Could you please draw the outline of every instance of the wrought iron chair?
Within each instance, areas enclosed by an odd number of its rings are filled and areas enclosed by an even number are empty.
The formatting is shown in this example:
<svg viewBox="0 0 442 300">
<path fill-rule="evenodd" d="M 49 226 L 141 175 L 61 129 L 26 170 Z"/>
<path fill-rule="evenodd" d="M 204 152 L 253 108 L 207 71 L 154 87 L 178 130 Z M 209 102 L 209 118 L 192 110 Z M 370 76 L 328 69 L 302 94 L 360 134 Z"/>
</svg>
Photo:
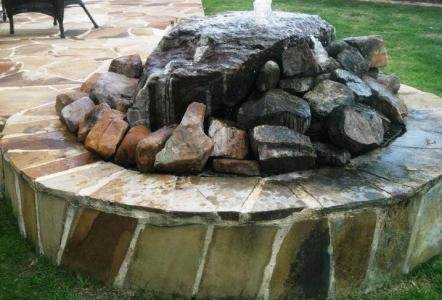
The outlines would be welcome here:
<svg viewBox="0 0 442 300">
<path fill-rule="evenodd" d="M 57 21 L 60 29 L 61 38 L 65 38 L 63 21 L 64 15 L 64 8 L 69 5 L 77 4 L 81 6 L 93 24 L 96 29 L 98 26 L 86 8 L 82 0 L 2 0 L 2 4 L 6 12 L 7 17 L 9 18 L 10 28 L 10 34 L 14 34 L 14 29 L 13 16 L 17 14 L 28 12 L 36 12 L 45 14 L 54 17 L 54 25 L 57 25 Z"/>
</svg>

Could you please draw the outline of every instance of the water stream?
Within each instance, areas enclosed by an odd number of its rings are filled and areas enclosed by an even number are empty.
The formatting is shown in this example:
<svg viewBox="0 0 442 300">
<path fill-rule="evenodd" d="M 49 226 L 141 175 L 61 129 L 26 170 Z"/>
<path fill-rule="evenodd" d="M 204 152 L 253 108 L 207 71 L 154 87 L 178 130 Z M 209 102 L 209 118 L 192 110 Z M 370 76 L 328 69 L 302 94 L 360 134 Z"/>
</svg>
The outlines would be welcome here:
<svg viewBox="0 0 442 300">
<path fill-rule="evenodd" d="M 273 12 L 271 7 L 272 3 L 272 0 L 255 0 L 253 4 L 254 6 L 255 19 L 255 23 L 258 25 L 268 25 L 268 24 L 273 22 Z"/>
</svg>

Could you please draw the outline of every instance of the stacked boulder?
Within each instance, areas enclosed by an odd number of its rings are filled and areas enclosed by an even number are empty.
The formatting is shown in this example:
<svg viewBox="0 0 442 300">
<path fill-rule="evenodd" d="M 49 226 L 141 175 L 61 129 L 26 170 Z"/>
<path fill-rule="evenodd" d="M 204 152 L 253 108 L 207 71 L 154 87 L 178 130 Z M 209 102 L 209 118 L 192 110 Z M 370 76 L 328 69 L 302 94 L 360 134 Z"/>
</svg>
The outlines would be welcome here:
<svg viewBox="0 0 442 300">
<path fill-rule="evenodd" d="M 404 124 L 408 110 L 397 94 L 400 86 L 399 78 L 395 75 L 385 75 L 379 72 L 379 68 L 386 66 L 388 60 L 383 40 L 378 36 L 365 36 L 333 41 L 325 46 L 313 37 L 283 51 L 279 63 L 273 60 L 262 62 L 262 66 L 256 77 L 255 90 L 233 109 L 234 113 L 229 120 L 212 116 L 204 103 L 195 102 L 189 105 L 179 124 L 169 124 L 153 132 L 144 125 L 129 126 L 126 114 L 135 97 L 138 81 L 143 69 L 139 56 L 135 55 L 119 58 L 112 62 L 108 73 L 94 75 L 82 85 L 82 91 L 62 94 L 57 97 L 56 107 L 62 121 L 71 132 L 77 133 L 78 140 L 85 143 L 86 148 L 122 166 L 135 167 L 141 172 L 161 172 L 177 174 L 193 174 L 201 172 L 209 162 L 216 172 L 253 176 L 283 173 L 314 168 L 318 164 L 344 166 L 354 157 L 380 146 L 391 124 Z"/>
</svg>

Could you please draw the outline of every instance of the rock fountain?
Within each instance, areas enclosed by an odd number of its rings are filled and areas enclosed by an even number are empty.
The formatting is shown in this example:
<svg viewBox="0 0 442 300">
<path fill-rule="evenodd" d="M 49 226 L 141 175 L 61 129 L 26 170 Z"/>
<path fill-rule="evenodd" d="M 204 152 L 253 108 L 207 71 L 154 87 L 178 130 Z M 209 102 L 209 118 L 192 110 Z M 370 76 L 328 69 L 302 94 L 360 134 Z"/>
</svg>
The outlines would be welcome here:
<svg viewBox="0 0 442 300">
<path fill-rule="evenodd" d="M 143 288 L 165 294 L 175 293 L 188 298 L 238 296 L 268 299 L 297 297 L 323 299 L 369 291 L 436 255 L 442 248 L 441 231 L 442 157 L 440 128 L 442 108 L 422 109 L 409 113 L 397 93 L 398 77 L 379 74 L 377 68 L 386 64 L 386 54 L 380 37 L 359 37 L 336 41 L 333 27 L 318 17 L 269 11 L 272 2 L 255 0 L 258 22 L 253 12 L 227 13 L 202 19 L 193 19 L 179 25 L 170 32 L 135 75 L 142 73 L 139 80 L 118 74 L 105 74 L 92 85 L 89 97 L 66 95 L 57 99 L 57 108 L 69 129 L 50 130 L 60 127 L 51 125 L 48 133 L 17 137 L 16 132 L 1 140 L 6 195 L 11 198 L 22 229 L 44 254 L 60 265 L 127 288 Z M 174 155 L 182 158 L 192 146 L 200 146 L 196 152 L 207 149 L 201 157 L 214 150 L 221 156 L 233 155 L 221 147 L 226 141 L 213 146 L 215 133 L 224 132 L 224 136 L 244 136 L 248 131 L 252 148 L 262 168 L 283 170 L 283 174 L 264 177 L 250 172 L 250 177 L 202 177 L 179 164 L 174 175 L 166 162 Z M 343 165 L 349 162 L 319 143 L 312 149 L 310 140 L 325 133 L 336 138 L 335 144 L 347 145 L 354 158 L 345 168 L 318 167 L 311 170 L 293 171 L 299 165 L 312 167 L 312 157 Z M 406 123 L 408 131 L 387 147 L 373 149 L 373 145 L 392 123 Z M 122 166 L 131 155 L 151 158 L 151 163 L 142 163 L 141 173 L 109 162 L 116 157 Z M 301 153 L 297 160 L 286 157 L 280 147 L 282 143 L 289 144 L 298 141 L 289 151 Z M 38 108 L 25 113 L 53 120 L 55 114 Z M 245 156 L 246 144 L 235 143 L 235 156 Z M 106 85 L 115 78 L 126 80 L 125 88 L 112 89 L 118 84 Z M 126 139 L 137 151 L 133 152 L 120 149 Z M 213 116 L 207 135 L 203 128 L 203 121 Z M 370 131 L 362 137 L 353 135 L 361 127 Z M 111 70 L 126 74 L 127 68 L 113 65 Z M 178 153 L 169 140 L 181 141 Z M 139 60 L 131 56 L 129 65 L 139 65 Z M 351 141 L 343 139 L 342 132 L 350 132 Z M 263 25 L 261 15 L 271 16 Z M 77 139 L 86 141 L 87 152 Z M 201 137 L 201 143 L 191 143 L 195 137 Z M 191 164 L 196 170 L 202 159 Z M 35 154 L 42 155 L 36 164 Z M 94 155 L 101 152 L 105 160 Z"/>
</svg>

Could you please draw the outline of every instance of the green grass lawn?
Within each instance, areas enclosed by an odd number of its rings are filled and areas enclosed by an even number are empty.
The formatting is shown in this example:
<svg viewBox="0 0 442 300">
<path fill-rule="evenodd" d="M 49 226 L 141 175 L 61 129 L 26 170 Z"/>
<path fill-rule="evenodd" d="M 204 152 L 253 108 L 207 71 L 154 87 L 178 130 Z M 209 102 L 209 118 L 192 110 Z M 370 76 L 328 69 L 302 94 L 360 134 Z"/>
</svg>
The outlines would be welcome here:
<svg viewBox="0 0 442 300">
<path fill-rule="evenodd" d="M 273 0 L 273 9 L 276 10 L 317 14 L 336 28 L 337 38 L 343 38 L 352 36 L 381 35 L 384 39 L 389 56 L 389 66 L 382 71 L 386 73 L 396 73 L 401 79 L 402 83 L 442 96 L 442 8 L 434 7 L 405 6 L 401 5 L 362 2 L 347 0 Z M 211 14 L 216 12 L 236 10 L 251 10 L 253 6 L 253 0 L 202 0 L 206 14 Z"/>
<path fill-rule="evenodd" d="M 397 73 L 405 84 L 442 96 L 442 8 L 430 8 L 381 4 L 339 0 L 274 0 L 273 6 L 275 10 L 293 11 L 317 14 L 336 27 L 338 38 L 362 35 L 379 34 L 384 38 L 390 59 L 390 65 L 385 69 L 385 73 Z M 141 291 L 135 293 L 119 291 L 112 287 L 89 280 L 79 274 L 58 270 L 42 257 L 38 256 L 26 240 L 21 237 L 9 203 L 0 196 L 0 300 L 31 299 L 161 299 L 147 292 Z M 376 293 L 353 299 L 405 299 L 442 299 L 442 256 L 440 256 L 423 265 L 411 274 Z M 206 14 L 229 10 L 251 10 L 253 0 L 203 0 Z"/>
</svg>

